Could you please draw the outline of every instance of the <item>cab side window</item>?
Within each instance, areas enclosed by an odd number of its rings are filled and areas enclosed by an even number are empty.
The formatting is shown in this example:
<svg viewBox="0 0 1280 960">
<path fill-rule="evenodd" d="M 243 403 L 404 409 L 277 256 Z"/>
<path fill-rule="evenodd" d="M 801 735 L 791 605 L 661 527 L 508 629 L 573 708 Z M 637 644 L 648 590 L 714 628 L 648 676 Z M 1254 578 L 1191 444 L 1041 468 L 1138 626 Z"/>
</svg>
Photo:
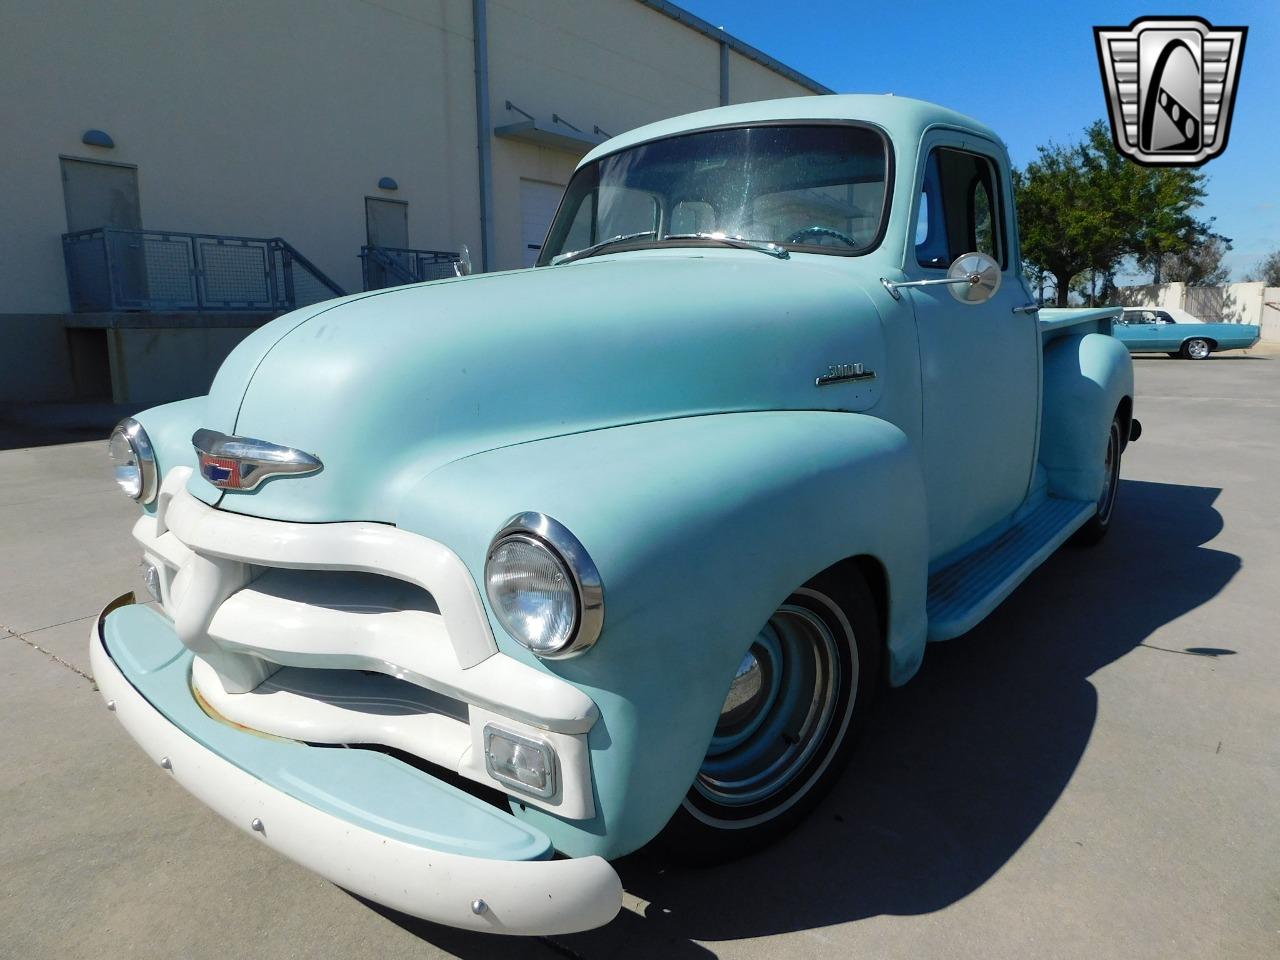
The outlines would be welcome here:
<svg viewBox="0 0 1280 960">
<path fill-rule="evenodd" d="M 948 148 L 936 148 L 931 151 L 926 164 L 918 217 L 916 241 L 917 259 L 921 266 L 944 269 L 959 255 L 975 251 L 989 254 L 1003 267 L 1007 266 L 1006 248 L 1001 215 L 1002 205 L 995 163 L 979 155 Z"/>
</svg>

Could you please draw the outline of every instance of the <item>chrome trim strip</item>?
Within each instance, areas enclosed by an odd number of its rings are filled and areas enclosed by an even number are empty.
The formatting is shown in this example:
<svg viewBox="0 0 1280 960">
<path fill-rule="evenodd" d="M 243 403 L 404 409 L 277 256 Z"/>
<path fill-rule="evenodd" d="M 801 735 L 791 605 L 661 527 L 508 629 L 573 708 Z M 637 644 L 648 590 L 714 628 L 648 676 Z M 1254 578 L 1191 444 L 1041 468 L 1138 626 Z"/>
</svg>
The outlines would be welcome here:
<svg viewBox="0 0 1280 960">
<path fill-rule="evenodd" d="M 544 542 L 562 558 L 570 572 L 578 599 L 579 617 L 573 635 L 563 648 L 554 652 L 535 652 L 541 659 L 563 659 L 579 655 L 594 645 L 603 629 L 604 619 L 604 588 L 600 574 L 581 542 L 560 522 L 542 513 L 529 511 L 511 517 L 492 539 L 486 558 L 486 582 L 489 559 L 500 542 L 513 535 L 530 535 Z"/>
<path fill-rule="evenodd" d="M 976 273 L 967 273 L 960 276 L 934 279 L 925 279 L 901 282 L 880 278 L 880 282 L 895 300 L 901 300 L 901 295 L 898 291 L 903 288 L 910 288 L 940 285 L 948 285 L 965 284 L 976 287 L 981 281 L 981 275 Z"/>
<path fill-rule="evenodd" d="M 202 476 L 216 487 L 226 490 L 250 491 L 270 477 L 280 475 L 304 475 L 320 471 L 324 467 L 319 458 L 297 449 L 253 438 L 228 435 L 202 428 L 193 433 L 192 443 L 197 453 Z M 212 466 L 229 472 L 229 477 L 221 481 L 210 475 L 208 457 L 228 462 Z"/>
</svg>

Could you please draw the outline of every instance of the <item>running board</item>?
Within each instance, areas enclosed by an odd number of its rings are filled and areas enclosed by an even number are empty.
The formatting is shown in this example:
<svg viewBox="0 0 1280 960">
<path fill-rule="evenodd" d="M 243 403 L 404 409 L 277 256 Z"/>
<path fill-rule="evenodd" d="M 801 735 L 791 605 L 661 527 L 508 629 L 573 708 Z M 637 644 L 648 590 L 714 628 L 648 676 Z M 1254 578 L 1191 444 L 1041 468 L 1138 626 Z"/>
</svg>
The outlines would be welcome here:
<svg viewBox="0 0 1280 960">
<path fill-rule="evenodd" d="M 991 612 L 1056 549 L 1093 515 L 1097 505 L 1093 502 L 1066 500 L 1048 497 L 992 541 L 932 574 L 929 579 L 928 600 L 928 640 L 933 641 L 950 639 L 969 631 Z"/>
</svg>

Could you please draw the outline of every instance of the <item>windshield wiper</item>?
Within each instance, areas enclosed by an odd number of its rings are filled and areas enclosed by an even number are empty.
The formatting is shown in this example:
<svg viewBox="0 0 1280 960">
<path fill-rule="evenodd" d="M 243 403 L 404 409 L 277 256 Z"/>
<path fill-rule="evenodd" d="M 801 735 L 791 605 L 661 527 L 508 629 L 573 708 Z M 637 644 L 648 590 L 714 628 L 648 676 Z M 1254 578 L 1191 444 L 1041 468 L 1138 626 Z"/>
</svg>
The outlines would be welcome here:
<svg viewBox="0 0 1280 960">
<path fill-rule="evenodd" d="M 682 234 L 669 234 L 661 238 L 663 242 L 670 240 L 685 240 L 689 239 L 708 240 L 739 249 L 750 249 L 773 256 L 779 259 L 790 259 L 790 254 L 786 248 L 770 241 L 756 240 L 751 240 L 738 236 L 732 236 L 716 233 L 699 232 Z"/>
<path fill-rule="evenodd" d="M 645 237 L 656 235 L 657 230 L 648 230 L 625 234 L 621 234 L 599 242 L 582 249 L 561 254 L 552 258 L 551 265 L 557 265 L 567 263 L 594 255 L 613 245 Z"/>
</svg>

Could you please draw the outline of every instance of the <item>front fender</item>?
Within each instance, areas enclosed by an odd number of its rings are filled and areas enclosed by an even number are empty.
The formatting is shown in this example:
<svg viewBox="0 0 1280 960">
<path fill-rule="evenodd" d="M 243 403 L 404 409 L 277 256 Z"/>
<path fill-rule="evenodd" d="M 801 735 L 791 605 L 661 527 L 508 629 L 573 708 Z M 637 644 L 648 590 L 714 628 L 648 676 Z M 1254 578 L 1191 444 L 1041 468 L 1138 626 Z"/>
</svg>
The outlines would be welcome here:
<svg viewBox="0 0 1280 960">
<path fill-rule="evenodd" d="M 207 397 L 199 396 L 153 407 L 135 415 L 134 419 L 141 423 L 146 431 L 156 456 L 159 473 L 162 478 L 174 467 L 186 466 L 196 470 L 196 456 L 192 441 L 192 434 L 200 427 L 206 405 Z M 155 506 L 154 502 L 142 506 L 145 512 L 154 514 Z"/>
<path fill-rule="evenodd" d="M 1110 335 L 1092 333 L 1081 336 L 1066 336 L 1051 341 L 1045 346 L 1042 421 L 1039 460 L 1045 469 L 1051 495 L 1083 501 L 1097 500 L 1104 481 L 1106 448 L 1109 426 L 1123 399 L 1133 397 L 1133 372 L 1131 356 L 1121 341 Z"/>
<path fill-rule="evenodd" d="M 541 511 L 563 522 L 586 545 L 605 583 L 605 626 L 598 644 L 577 659 L 543 662 L 514 642 L 494 620 L 494 632 L 503 651 L 574 682 L 593 697 L 602 715 L 589 736 L 596 792 L 596 819 L 573 823 L 533 809 L 515 812 L 549 832 L 558 849 L 570 854 L 617 856 L 639 848 L 658 832 L 677 808 L 701 762 L 733 671 L 760 628 L 795 587 L 846 557 L 869 553 L 885 568 L 891 597 L 887 643 L 890 680 L 904 683 L 918 667 L 924 644 L 927 552 L 923 485 L 915 452 L 900 429 L 859 413 L 765 412 L 694 417 L 599 430 L 512 446 L 458 460 L 426 476 L 403 501 L 397 524 L 448 543 L 482 584 L 488 541 L 509 517 L 526 510 Z"/>
</svg>

